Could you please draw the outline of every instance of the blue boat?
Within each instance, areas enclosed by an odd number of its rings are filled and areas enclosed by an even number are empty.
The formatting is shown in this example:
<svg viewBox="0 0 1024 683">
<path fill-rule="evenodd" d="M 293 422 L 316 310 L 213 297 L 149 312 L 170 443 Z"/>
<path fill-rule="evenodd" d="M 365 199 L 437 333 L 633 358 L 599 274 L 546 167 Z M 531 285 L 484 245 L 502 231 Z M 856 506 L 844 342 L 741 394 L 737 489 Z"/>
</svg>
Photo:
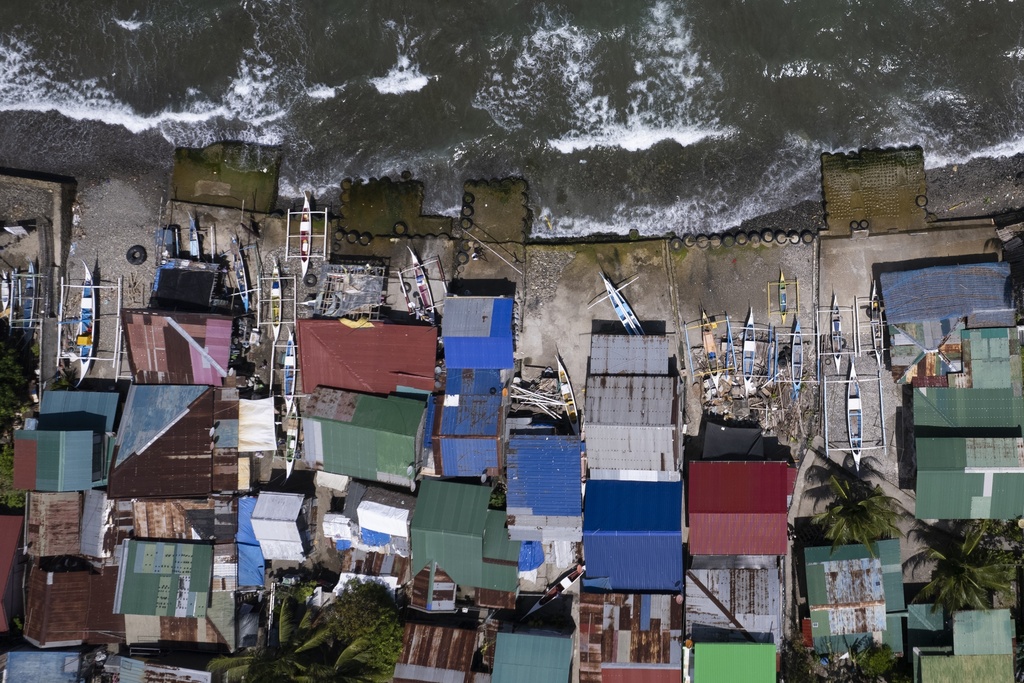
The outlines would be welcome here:
<svg viewBox="0 0 1024 683">
<path fill-rule="evenodd" d="M 608 293 L 608 297 L 612 304 L 617 316 L 624 326 L 628 334 L 633 335 L 645 335 L 639 321 L 631 308 L 619 291 L 602 271 L 601 276 Z"/>
</svg>

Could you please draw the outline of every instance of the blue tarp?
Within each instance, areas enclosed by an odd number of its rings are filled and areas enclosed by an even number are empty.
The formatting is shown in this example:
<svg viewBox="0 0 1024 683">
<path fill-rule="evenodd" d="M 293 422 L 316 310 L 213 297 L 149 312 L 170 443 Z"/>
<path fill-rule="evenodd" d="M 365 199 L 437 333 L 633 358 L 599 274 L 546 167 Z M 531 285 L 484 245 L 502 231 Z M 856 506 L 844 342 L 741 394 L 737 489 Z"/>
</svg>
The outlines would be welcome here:
<svg viewBox="0 0 1024 683">
<path fill-rule="evenodd" d="M 391 537 L 389 534 L 378 532 L 369 529 L 363 528 L 360 531 L 362 540 L 366 545 L 374 547 L 387 546 L 391 541 Z"/>
<path fill-rule="evenodd" d="M 544 554 L 542 544 L 536 541 L 523 541 L 521 545 L 518 563 L 518 567 L 519 571 L 530 571 L 539 567 L 544 563 Z"/>
<path fill-rule="evenodd" d="M 910 271 L 882 273 L 880 277 L 886 319 L 890 324 L 919 323 L 971 316 L 978 317 L 984 324 L 975 326 L 1011 326 L 1015 324 L 1014 304 L 1010 279 L 1010 267 L 1008 263 L 985 263 L 979 264 L 934 267 Z"/>
<path fill-rule="evenodd" d="M 343 539 L 336 539 L 336 550 L 343 551 L 351 548 L 353 543 L 349 540 Z"/>
<path fill-rule="evenodd" d="M 424 427 L 423 448 L 428 451 L 432 449 L 434 423 L 434 419 L 436 408 L 436 401 L 430 398 L 427 403 Z"/>
<path fill-rule="evenodd" d="M 239 497 L 238 504 L 238 525 L 236 535 L 236 543 L 238 555 L 238 586 L 263 586 L 265 582 L 265 561 L 258 541 L 255 536 L 251 518 L 256 505 L 257 497 Z"/>
<path fill-rule="evenodd" d="M 75 683 L 80 680 L 79 671 L 81 664 L 81 656 L 78 652 L 62 651 L 36 651 L 14 651 L 7 654 L 6 680 L 23 682 L 38 681 L 44 681 L 48 683 Z"/>
</svg>

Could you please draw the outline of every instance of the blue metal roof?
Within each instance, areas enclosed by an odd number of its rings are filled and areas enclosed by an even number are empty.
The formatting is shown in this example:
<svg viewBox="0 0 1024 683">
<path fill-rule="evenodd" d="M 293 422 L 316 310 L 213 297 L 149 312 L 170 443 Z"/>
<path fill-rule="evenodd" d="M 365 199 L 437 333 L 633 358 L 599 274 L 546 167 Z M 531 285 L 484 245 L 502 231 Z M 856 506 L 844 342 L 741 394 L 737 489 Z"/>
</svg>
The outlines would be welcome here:
<svg viewBox="0 0 1024 683">
<path fill-rule="evenodd" d="M 459 370 L 450 370 L 447 375 L 445 393 L 450 395 L 459 394 L 501 394 L 503 387 L 500 370 L 495 369 L 463 369 Z"/>
<path fill-rule="evenodd" d="M 446 338 L 445 343 L 445 359 L 449 368 L 510 369 L 514 367 L 512 338 Z"/>
<path fill-rule="evenodd" d="M 509 440 L 507 448 L 507 504 L 509 508 L 530 509 L 531 514 L 549 516 L 580 516 L 582 511 L 582 497 L 580 484 L 581 462 L 579 436 L 516 435 Z"/>
<path fill-rule="evenodd" d="M 238 554 L 238 586 L 263 586 L 265 581 L 265 560 L 263 556 L 261 547 L 255 536 L 252 524 L 252 515 L 255 509 L 257 498 L 252 496 L 238 498 L 237 529 L 235 537 Z"/>
<path fill-rule="evenodd" d="M 661 591 L 677 592 L 683 590 L 682 501 L 682 482 L 643 482 L 604 480 L 588 481 L 584 522 L 584 554 L 588 578 L 604 577 L 612 590 Z"/>
<path fill-rule="evenodd" d="M 119 395 L 115 392 L 59 391 L 48 391 L 43 394 L 40 408 L 39 429 L 46 430 L 81 431 L 108 432 L 113 431 Z"/>
<path fill-rule="evenodd" d="M 512 328 L 513 300 L 504 298 L 466 297 L 447 297 L 443 325 L 443 335 L 446 363 L 449 368 L 509 369 L 513 367 L 513 339 Z"/>
<path fill-rule="evenodd" d="M 1011 326 L 1015 324 L 1014 308 L 1010 277 L 1009 263 L 984 263 L 978 264 L 934 267 L 910 271 L 882 273 L 880 277 L 887 321 L 892 324 L 942 320 L 972 315 L 978 317 L 987 326 Z"/>
<path fill-rule="evenodd" d="M 499 467 L 499 462 L 497 436 L 492 436 L 488 438 L 469 438 L 461 437 L 440 439 L 440 445 L 443 475 L 447 477 L 477 477 L 484 473 L 486 469 Z"/>
<path fill-rule="evenodd" d="M 458 406 L 450 405 L 443 406 L 440 430 L 435 438 L 454 435 L 463 436 L 487 436 L 494 437 L 499 435 L 500 421 L 502 406 L 502 394 L 463 394 L 458 397 Z"/>
<path fill-rule="evenodd" d="M 6 675 L 6 681 L 45 681 L 49 683 L 76 683 L 80 680 L 81 654 L 77 652 L 63 651 L 47 651 L 30 650 L 26 651 L 12 651 L 7 654 Z"/>
</svg>

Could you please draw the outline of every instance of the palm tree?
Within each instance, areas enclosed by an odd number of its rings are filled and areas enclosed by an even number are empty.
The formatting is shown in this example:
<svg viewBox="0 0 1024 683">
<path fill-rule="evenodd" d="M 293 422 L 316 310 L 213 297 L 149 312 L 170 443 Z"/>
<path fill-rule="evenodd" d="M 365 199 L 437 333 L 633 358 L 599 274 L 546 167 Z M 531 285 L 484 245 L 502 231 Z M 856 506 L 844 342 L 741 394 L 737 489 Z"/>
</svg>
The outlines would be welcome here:
<svg viewBox="0 0 1024 683">
<path fill-rule="evenodd" d="M 838 480 L 833 474 L 828 481 L 835 498 L 826 510 L 813 518 L 814 523 L 824 528 L 826 537 L 833 542 L 833 550 L 841 546 L 856 543 L 862 543 L 874 557 L 874 551 L 871 544 L 879 539 L 892 537 L 901 534 L 895 522 L 899 519 L 898 503 L 877 485 L 873 489 L 861 481 Z"/>
<path fill-rule="evenodd" d="M 944 552 L 934 547 L 927 552 L 936 562 L 931 581 L 921 590 L 917 600 L 934 599 L 933 611 L 941 604 L 948 614 L 967 609 L 989 610 L 992 605 L 991 594 L 1005 594 L 1009 592 L 1014 571 L 1013 565 L 1007 562 L 996 553 L 981 545 L 985 529 L 980 525 L 974 525 L 960 542 L 949 545 Z"/>
</svg>

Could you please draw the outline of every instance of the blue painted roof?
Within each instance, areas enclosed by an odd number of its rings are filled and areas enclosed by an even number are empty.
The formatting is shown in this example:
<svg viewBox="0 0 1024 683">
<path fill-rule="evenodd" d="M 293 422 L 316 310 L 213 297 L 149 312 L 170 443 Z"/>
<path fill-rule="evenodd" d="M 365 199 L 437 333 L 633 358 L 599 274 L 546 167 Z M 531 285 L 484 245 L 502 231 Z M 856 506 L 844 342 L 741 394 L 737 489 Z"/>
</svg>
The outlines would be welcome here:
<svg viewBox="0 0 1024 683">
<path fill-rule="evenodd" d="M 441 429 L 434 438 L 453 435 L 498 437 L 502 407 L 502 396 L 500 392 L 496 394 L 461 394 L 457 406 L 444 406 L 442 410 Z"/>
<path fill-rule="evenodd" d="M 449 370 L 446 381 L 445 393 L 450 395 L 459 394 L 501 394 L 503 387 L 499 369 L 462 369 L 460 370 Z"/>
<path fill-rule="evenodd" d="M 442 469 L 443 476 L 450 477 L 477 477 L 484 473 L 488 468 L 499 468 L 498 444 L 496 435 L 476 438 L 470 437 L 442 438 L 440 442 Z"/>
<path fill-rule="evenodd" d="M 891 324 L 911 323 L 942 320 L 972 315 L 986 326 L 1012 326 L 1015 322 L 1013 298 L 1010 279 L 1010 267 L 1008 263 L 983 263 L 965 265 L 941 266 L 909 271 L 882 273 L 880 278 L 887 321 Z"/>
<path fill-rule="evenodd" d="M 606 577 L 611 590 L 660 591 L 678 592 L 683 589 L 683 554 L 681 524 L 682 510 L 682 483 L 597 480 L 588 482 L 584 520 L 584 554 L 588 578 Z"/>
<path fill-rule="evenodd" d="M 75 683 L 79 680 L 79 670 L 81 663 L 81 656 L 79 652 L 61 651 L 46 651 L 31 650 L 27 651 L 15 651 L 7 653 L 6 680 L 11 681 L 44 681 L 48 683 Z"/>
<path fill-rule="evenodd" d="M 511 369 L 514 365 L 513 354 L 513 344 L 511 338 L 452 338 L 445 340 L 445 354 L 446 362 L 449 368 Z"/>
<path fill-rule="evenodd" d="M 580 516 L 582 511 L 582 497 L 580 483 L 581 458 L 579 437 L 575 436 L 516 435 L 509 440 L 506 453 L 507 469 L 507 504 L 509 508 L 530 509 L 534 515 L 557 516 Z"/>
<path fill-rule="evenodd" d="M 512 328 L 513 300 L 505 298 L 467 297 L 448 297 L 445 302 L 445 310 L 443 324 L 443 335 L 446 363 L 449 368 L 509 369 L 513 367 L 513 339 Z"/>
<path fill-rule="evenodd" d="M 130 388 L 121 422 L 119 437 L 120 450 L 117 464 L 121 464 L 127 457 L 136 452 L 177 420 L 187 410 L 189 405 L 209 388 L 208 386 L 182 385 L 143 385 L 135 384 Z"/>
<path fill-rule="evenodd" d="M 236 546 L 238 553 L 238 586 L 263 586 L 265 581 L 265 562 L 260 545 L 255 536 L 252 524 L 252 516 L 258 498 L 251 496 L 238 498 L 238 510 L 236 538 Z"/>
</svg>

